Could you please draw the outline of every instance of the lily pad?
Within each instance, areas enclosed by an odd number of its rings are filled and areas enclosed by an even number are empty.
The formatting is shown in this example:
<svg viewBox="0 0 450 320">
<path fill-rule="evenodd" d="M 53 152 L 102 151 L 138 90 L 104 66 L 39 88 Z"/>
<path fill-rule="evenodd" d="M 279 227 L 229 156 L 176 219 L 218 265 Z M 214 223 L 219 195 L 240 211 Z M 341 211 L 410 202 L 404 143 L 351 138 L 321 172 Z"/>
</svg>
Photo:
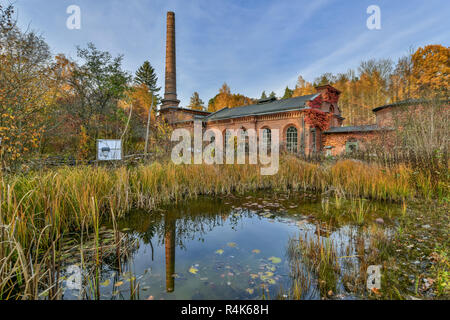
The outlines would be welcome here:
<svg viewBox="0 0 450 320">
<path fill-rule="evenodd" d="M 251 253 L 259 254 L 260 252 L 260 250 L 259 249 L 255 249 L 251 251 L 253 252 Z"/>
<path fill-rule="evenodd" d="M 197 274 L 198 271 L 199 270 L 194 267 L 191 267 L 189 270 L 189 272 L 193 274 Z"/>
<path fill-rule="evenodd" d="M 246 292 L 250 294 L 250 295 L 254 293 L 254 289 L 248 288 L 247 287 Z"/>
<path fill-rule="evenodd" d="M 119 287 L 119 286 L 123 285 L 123 281 L 120 281 L 116 283 L 115 286 L 115 287 Z"/>
<path fill-rule="evenodd" d="M 277 264 L 281 262 L 281 259 L 277 257 L 271 256 L 273 257 L 268 258 L 268 261 L 269 259 L 272 263 Z"/>
<path fill-rule="evenodd" d="M 250 277 L 253 279 L 255 279 L 259 277 L 259 275 L 257 274 L 250 274 Z"/>
<path fill-rule="evenodd" d="M 105 280 L 104 282 L 100 283 L 100 285 L 106 287 L 107 285 L 108 287 L 110 283 L 110 279 Z"/>
<path fill-rule="evenodd" d="M 235 247 L 238 245 L 236 243 L 232 242 L 231 242 L 227 244 L 229 247 Z"/>
<path fill-rule="evenodd" d="M 214 252 L 217 254 L 221 255 L 225 252 L 224 251 L 223 249 L 219 249 Z"/>
</svg>

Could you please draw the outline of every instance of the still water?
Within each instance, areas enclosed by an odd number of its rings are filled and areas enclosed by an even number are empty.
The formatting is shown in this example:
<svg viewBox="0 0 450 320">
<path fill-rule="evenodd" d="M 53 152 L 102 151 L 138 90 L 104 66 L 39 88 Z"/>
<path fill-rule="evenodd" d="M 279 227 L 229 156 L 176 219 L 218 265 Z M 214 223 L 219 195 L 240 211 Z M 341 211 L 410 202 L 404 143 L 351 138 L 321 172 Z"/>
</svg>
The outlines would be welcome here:
<svg viewBox="0 0 450 320">
<path fill-rule="evenodd" d="M 374 224 L 376 219 L 382 218 L 387 227 L 394 219 L 400 208 L 391 204 L 368 202 L 365 226 L 356 225 L 349 214 L 341 214 L 338 219 L 324 218 L 323 212 L 331 210 L 344 211 L 349 209 L 349 203 L 333 207 L 333 201 L 315 195 L 294 193 L 286 194 L 276 194 L 263 192 L 236 196 L 232 195 L 221 198 L 203 197 L 198 199 L 163 207 L 151 213 L 139 211 L 128 213 L 126 218 L 118 222 L 118 227 L 132 245 L 118 264 L 116 257 L 104 258 L 98 280 L 99 299 L 128 299 L 132 298 L 156 300 L 163 299 L 236 299 L 287 298 L 286 292 L 292 287 L 291 262 L 288 253 L 289 240 L 293 238 L 316 237 L 331 239 L 336 246 L 339 255 L 352 257 L 354 250 L 348 248 L 354 234 L 366 231 L 367 225 Z M 93 296 L 85 293 L 95 287 L 86 277 L 81 277 L 81 287 L 74 282 L 74 275 L 67 273 L 64 279 L 64 299 L 80 299 Z M 312 278 L 305 299 L 321 299 L 320 293 L 317 289 L 317 279 Z M 342 285 L 338 284 L 335 297 L 345 299 L 356 298 L 346 292 Z M 73 262 L 69 267 L 76 267 L 81 265 Z M 110 224 L 103 228 L 112 228 Z"/>
</svg>

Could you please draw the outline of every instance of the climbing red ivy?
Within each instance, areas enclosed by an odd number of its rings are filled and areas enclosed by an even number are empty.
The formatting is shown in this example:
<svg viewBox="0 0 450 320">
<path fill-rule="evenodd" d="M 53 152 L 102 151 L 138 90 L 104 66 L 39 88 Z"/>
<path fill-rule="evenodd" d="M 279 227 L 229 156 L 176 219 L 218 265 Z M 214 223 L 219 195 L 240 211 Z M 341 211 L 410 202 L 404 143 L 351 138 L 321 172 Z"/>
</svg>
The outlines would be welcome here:
<svg viewBox="0 0 450 320">
<path fill-rule="evenodd" d="M 309 126 L 320 129 L 321 131 L 325 131 L 329 128 L 332 115 L 331 113 L 327 113 L 320 110 L 323 102 L 322 94 L 317 97 L 317 98 L 309 102 L 309 107 L 312 108 L 305 111 L 305 121 Z"/>
<path fill-rule="evenodd" d="M 320 129 L 322 131 L 324 131 L 328 129 L 330 125 L 330 122 L 332 115 L 331 113 L 327 113 L 317 109 L 313 108 L 314 109 L 309 109 L 305 111 L 305 121 L 309 126 Z"/>
</svg>

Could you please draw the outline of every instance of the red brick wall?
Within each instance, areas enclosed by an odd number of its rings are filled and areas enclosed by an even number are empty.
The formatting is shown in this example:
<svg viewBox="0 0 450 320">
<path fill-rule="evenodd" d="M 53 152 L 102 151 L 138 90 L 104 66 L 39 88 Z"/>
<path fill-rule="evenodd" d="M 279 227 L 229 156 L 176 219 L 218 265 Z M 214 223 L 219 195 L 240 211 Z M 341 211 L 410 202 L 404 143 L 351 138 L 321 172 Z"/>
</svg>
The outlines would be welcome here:
<svg viewBox="0 0 450 320">
<path fill-rule="evenodd" d="M 302 122 L 303 116 L 303 111 L 296 111 L 292 112 L 282 113 L 260 116 L 254 116 L 210 122 L 207 122 L 204 127 L 206 129 L 210 129 L 214 128 L 220 130 L 224 138 L 226 129 L 231 129 L 235 130 L 240 129 L 256 129 L 259 136 L 259 129 L 269 128 L 270 130 L 279 129 L 279 138 L 280 148 L 285 148 L 286 144 L 286 133 L 288 128 L 292 126 L 297 127 L 297 150 L 301 152 L 301 139 L 303 128 Z M 312 138 L 311 129 L 305 122 L 305 153 L 310 154 L 313 149 L 313 143 Z M 320 130 L 316 130 L 316 150 L 320 151 L 322 143 Z M 177 124 L 174 128 L 185 128 L 193 132 L 193 122 Z"/>
<path fill-rule="evenodd" d="M 345 153 L 346 149 L 346 143 L 349 141 L 358 141 L 358 147 L 360 151 L 365 151 L 369 146 L 381 148 L 387 150 L 393 147 L 393 140 L 392 131 L 373 131 L 371 132 L 363 132 L 341 133 L 323 134 L 322 143 L 324 148 L 328 146 L 334 147 L 331 150 L 331 155 L 336 156 Z"/>
</svg>

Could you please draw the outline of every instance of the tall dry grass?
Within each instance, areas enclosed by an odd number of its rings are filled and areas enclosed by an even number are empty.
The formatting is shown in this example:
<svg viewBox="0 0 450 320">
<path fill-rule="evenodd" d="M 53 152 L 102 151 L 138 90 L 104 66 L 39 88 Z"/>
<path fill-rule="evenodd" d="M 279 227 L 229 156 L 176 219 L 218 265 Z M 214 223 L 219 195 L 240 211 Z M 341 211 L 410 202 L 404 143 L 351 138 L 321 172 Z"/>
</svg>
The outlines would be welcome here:
<svg viewBox="0 0 450 320">
<path fill-rule="evenodd" d="M 67 167 L 45 172 L 38 172 L 12 176 L 2 175 L 0 182 L 0 275 L 4 281 L 0 283 L 0 298 L 4 298 L 11 294 L 15 282 L 26 281 L 27 292 L 20 297 L 35 297 L 41 278 L 33 262 L 38 263 L 46 259 L 55 259 L 58 249 L 58 241 L 64 234 L 98 228 L 98 221 L 104 219 L 119 218 L 133 208 L 152 209 L 161 204 L 178 201 L 203 195 L 225 195 L 233 192 L 242 193 L 259 189 L 283 190 L 315 190 L 320 192 L 333 190 L 340 194 L 384 200 L 400 201 L 419 195 L 416 186 L 412 181 L 413 172 L 406 166 L 391 168 L 349 160 L 340 161 L 331 165 L 320 165 L 305 162 L 293 157 L 281 158 L 279 174 L 271 176 L 262 176 L 258 165 L 182 165 L 178 166 L 171 163 L 155 163 L 131 168 L 81 167 L 71 168 Z M 52 279 L 55 275 L 49 274 L 43 278 Z"/>
</svg>

